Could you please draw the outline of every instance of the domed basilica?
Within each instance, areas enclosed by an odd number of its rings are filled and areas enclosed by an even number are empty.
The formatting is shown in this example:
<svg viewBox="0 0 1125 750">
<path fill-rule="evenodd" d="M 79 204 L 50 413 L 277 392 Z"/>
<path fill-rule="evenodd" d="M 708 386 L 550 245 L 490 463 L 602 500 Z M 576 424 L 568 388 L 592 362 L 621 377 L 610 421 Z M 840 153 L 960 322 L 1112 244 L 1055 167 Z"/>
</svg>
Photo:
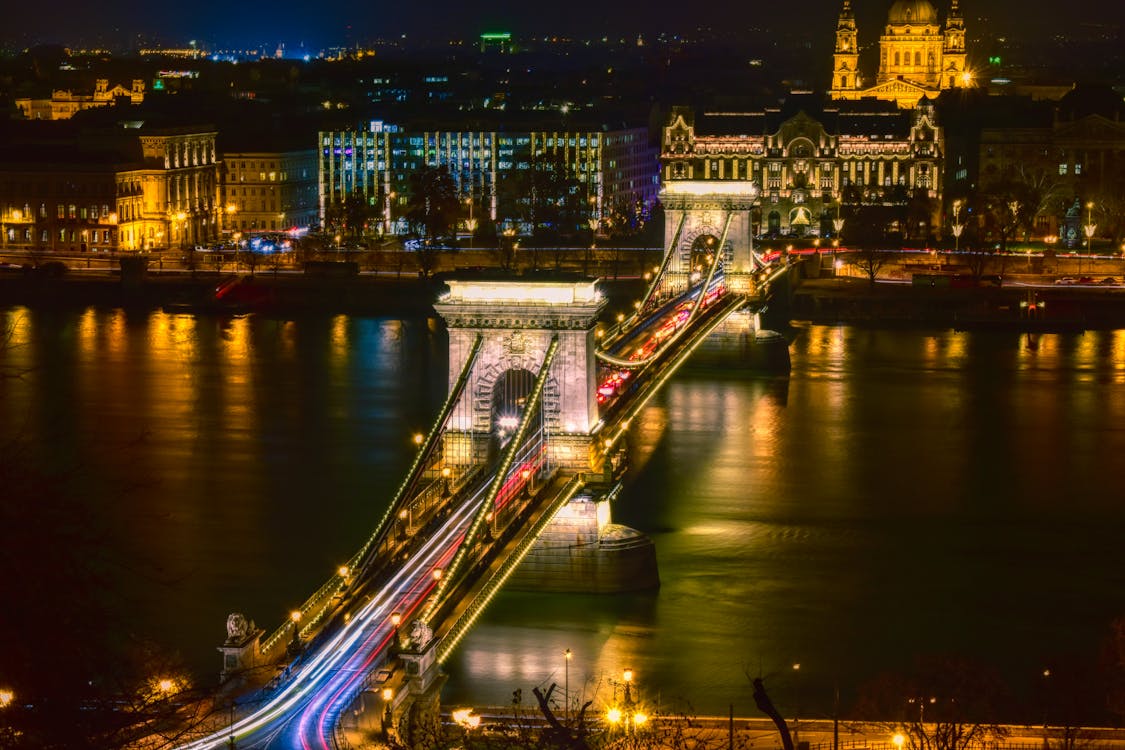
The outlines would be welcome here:
<svg viewBox="0 0 1125 750">
<path fill-rule="evenodd" d="M 972 77 L 966 65 L 965 30 L 958 0 L 952 0 L 944 26 L 940 23 L 937 10 L 929 0 L 897 0 L 891 5 L 884 33 L 880 38 L 878 72 L 873 83 L 865 78 L 859 68 L 858 31 L 850 0 L 844 0 L 836 31 L 833 76 L 829 94 L 835 99 L 858 99 L 868 97 L 894 101 L 901 107 L 912 108 L 924 96 L 935 97 L 942 89 L 972 86 Z"/>
</svg>

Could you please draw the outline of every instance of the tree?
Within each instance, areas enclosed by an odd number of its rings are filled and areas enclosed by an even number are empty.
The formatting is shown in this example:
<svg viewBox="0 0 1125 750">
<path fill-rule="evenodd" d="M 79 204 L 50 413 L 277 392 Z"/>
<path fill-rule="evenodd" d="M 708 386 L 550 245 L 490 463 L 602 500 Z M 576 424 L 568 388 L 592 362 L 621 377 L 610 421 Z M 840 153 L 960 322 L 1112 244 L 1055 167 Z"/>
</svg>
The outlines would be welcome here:
<svg viewBox="0 0 1125 750">
<path fill-rule="evenodd" d="M 860 699 L 856 709 L 857 718 L 881 724 L 889 734 L 901 734 L 910 750 L 966 750 L 1002 740 L 1007 736 L 1008 730 L 996 722 L 995 713 L 1002 694 L 1001 683 L 993 671 L 962 658 L 950 657 L 921 658 L 909 675 L 884 674 L 861 688 Z"/>
<path fill-rule="evenodd" d="M 379 203 L 377 197 L 370 202 L 365 195 L 353 193 L 342 200 L 336 199 L 331 200 L 326 208 L 325 215 L 326 228 L 333 234 L 338 234 L 354 239 L 362 238 L 371 220 L 380 213 L 376 207 Z"/>
<path fill-rule="evenodd" d="M 868 246 L 864 246 L 852 253 L 850 257 L 850 264 L 857 268 L 869 280 L 869 285 L 873 288 L 880 270 L 893 258 L 893 253 Z"/>
<path fill-rule="evenodd" d="M 450 235 L 461 212 L 461 203 L 457 195 L 455 182 L 445 165 L 437 167 L 429 167 L 411 175 L 409 183 L 409 196 L 405 213 L 405 218 L 413 232 L 424 238 L 426 244 L 434 244 L 437 238 Z"/>
</svg>

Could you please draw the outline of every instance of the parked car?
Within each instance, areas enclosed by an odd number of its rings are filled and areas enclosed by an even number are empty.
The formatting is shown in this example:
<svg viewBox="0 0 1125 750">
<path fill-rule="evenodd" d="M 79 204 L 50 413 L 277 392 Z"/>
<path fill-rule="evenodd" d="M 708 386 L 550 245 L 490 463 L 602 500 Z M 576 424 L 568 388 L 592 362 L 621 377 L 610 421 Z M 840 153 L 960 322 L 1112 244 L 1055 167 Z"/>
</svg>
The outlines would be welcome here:
<svg viewBox="0 0 1125 750">
<path fill-rule="evenodd" d="M 1102 279 L 1099 283 L 1101 285 L 1115 285 L 1118 283 L 1114 277 L 1107 277 Z"/>
<path fill-rule="evenodd" d="M 1058 278 L 1054 281 L 1054 284 L 1059 285 L 1072 285 L 1078 283 L 1078 281 L 1075 277 L 1066 276 Z"/>
</svg>

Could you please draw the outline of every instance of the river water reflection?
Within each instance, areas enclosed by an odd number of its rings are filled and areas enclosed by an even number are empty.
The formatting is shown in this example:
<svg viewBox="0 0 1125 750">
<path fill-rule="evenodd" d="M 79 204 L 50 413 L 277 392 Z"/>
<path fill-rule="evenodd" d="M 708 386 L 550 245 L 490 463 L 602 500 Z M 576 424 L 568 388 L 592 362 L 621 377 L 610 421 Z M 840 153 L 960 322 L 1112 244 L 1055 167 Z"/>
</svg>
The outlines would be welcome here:
<svg viewBox="0 0 1125 750">
<path fill-rule="evenodd" d="M 1118 467 L 1125 440 L 1125 331 L 1026 337 L 1009 334 L 810 327 L 797 331 L 790 379 L 750 379 L 720 371 L 679 375 L 633 424 L 629 483 L 614 511 L 616 519 L 655 538 L 663 587 L 655 594 L 611 597 L 503 593 L 451 660 L 448 701 L 509 704 L 513 690 L 564 680 L 564 650 L 573 650 L 568 680 L 574 694 L 607 698 L 622 667 L 634 668 L 644 700 L 703 713 L 753 713 L 748 675 L 766 674 L 782 709 L 825 716 L 835 684 L 846 694 L 872 674 L 906 666 L 916 654 L 960 653 L 997 665 L 1020 693 L 1056 653 L 1094 652 L 1112 617 L 1125 613 L 1125 519 Z M 93 505 L 111 530 L 112 554 L 136 574 L 115 579 L 113 596 L 131 613 L 136 630 L 181 653 L 202 680 L 214 679 L 226 613 L 241 610 L 270 630 L 360 544 L 385 507 L 411 455 L 410 434 L 428 424 L 445 391 L 445 334 L 436 320 L 310 315 L 292 319 L 196 317 L 116 310 L 36 311 L 0 308 L 0 327 L 9 333 L 0 364 L 21 377 L 0 379 L 0 439 L 18 435 L 29 461 L 70 467 L 57 480 Z"/>
</svg>

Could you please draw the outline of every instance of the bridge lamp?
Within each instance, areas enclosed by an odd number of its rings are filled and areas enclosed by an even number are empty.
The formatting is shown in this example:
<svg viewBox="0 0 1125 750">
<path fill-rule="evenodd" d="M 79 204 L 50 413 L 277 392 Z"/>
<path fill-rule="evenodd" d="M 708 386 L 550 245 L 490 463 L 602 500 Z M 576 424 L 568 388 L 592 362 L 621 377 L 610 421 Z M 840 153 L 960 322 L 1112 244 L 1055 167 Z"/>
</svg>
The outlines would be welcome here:
<svg viewBox="0 0 1125 750">
<path fill-rule="evenodd" d="M 622 711 L 614 706 L 607 711 L 606 716 L 607 721 L 612 725 L 616 725 L 620 723 L 622 719 Z"/>
<path fill-rule="evenodd" d="M 623 672 L 623 680 L 627 683 L 631 683 L 633 679 L 633 669 L 626 668 Z"/>
<path fill-rule="evenodd" d="M 341 565 L 337 570 L 337 574 L 342 578 L 346 578 L 350 575 L 350 571 L 349 567 L 345 565 Z"/>
<path fill-rule="evenodd" d="M 421 433 L 415 433 L 412 438 L 414 443 L 419 446 L 423 443 L 424 439 L 424 435 Z"/>
<path fill-rule="evenodd" d="M 643 726 L 647 722 L 648 718 L 646 714 L 639 711 L 633 714 L 632 719 L 634 726 Z"/>
<path fill-rule="evenodd" d="M 388 703 L 392 700 L 394 696 L 394 692 L 392 688 L 386 687 L 382 689 L 381 697 L 383 701 Z"/>
<path fill-rule="evenodd" d="M 896 733 L 891 739 L 893 745 L 900 750 L 903 746 L 905 742 L 905 737 L 900 733 Z"/>
<path fill-rule="evenodd" d="M 619 323 L 623 322 L 624 318 L 625 317 L 623 313 L 619 313 L 616 318 L 617 322 Z"/>
<path fill-rule="evenodd" d="M 443 570 L 440 568 L 434 568 L 432 572 L 432 576 L 435 581 L 440 580 L 443 574 Z"/>
</svg>

